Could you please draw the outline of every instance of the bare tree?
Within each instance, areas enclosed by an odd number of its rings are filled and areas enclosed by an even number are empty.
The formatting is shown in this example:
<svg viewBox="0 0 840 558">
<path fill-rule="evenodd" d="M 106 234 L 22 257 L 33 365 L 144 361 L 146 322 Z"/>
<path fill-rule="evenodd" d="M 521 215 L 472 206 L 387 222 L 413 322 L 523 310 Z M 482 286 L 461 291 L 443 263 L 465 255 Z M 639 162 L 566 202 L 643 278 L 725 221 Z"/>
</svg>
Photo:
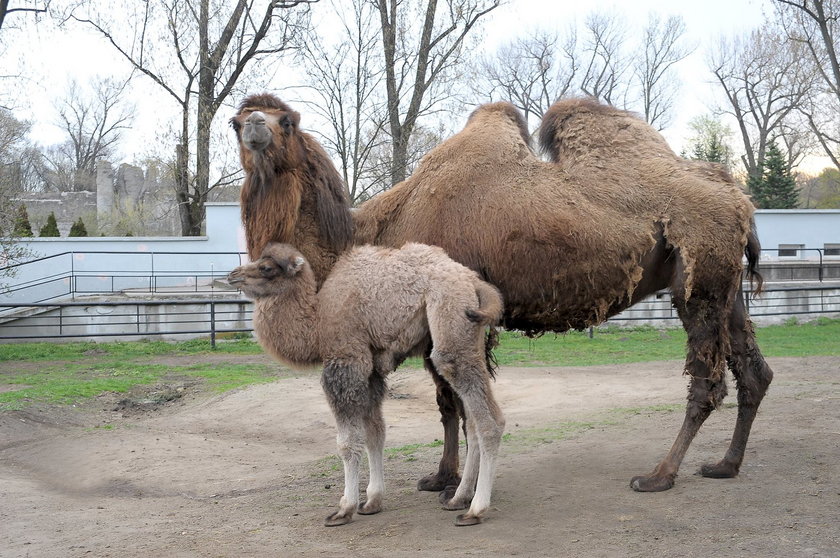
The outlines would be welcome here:
<svg viewBox="0 0 840 558">
<path fill-rule="evenodd" d="M 12 0 L 0 0 L 0 29 L 2 29 L 4 23 L 7 15 L 18 13 L 33 13 L 37 15 L 46 13 L 50 4 L 50 0 L 36 1 L 30 1 L 24 0 L 16 2 L 12 5 Z"/>
<path fill-rule="evenodd" d="M 515 39 L 512 43 L 502 46 L 495 55 L 484 59 L 481 64 L 480 86 L 482 90 L 477 92 L 480 97 L 488 95 L 493 101 L 497 97 L 511 102 L 524 112 L 527 122 L 538 121 L 553 102 L 573 91 L 579 63 L 576 52 L 577 31 L 572 27 L 563 39 L 556 33 L 541 31 L 529 36 Z"/>
<path fill-rule="evenodd" d="M 580 90 L 585 94 L 615 106 L 622 107 L 626 105 L 625 101 L 628 89 L 628 85 L 625 74 L 630 64 L 629 58 L 623 51 L 626 38 L 624 23 L 616 13 L 592 12 L 586 16 L 584 27 L 585 31 L 582 43 L 582 50 Z"/>
<path fill-rule="evenodd" d="M 667 126 L 670 120 L 670 115 L 678 89 L 674 72 L 674 66 L 689 55 L 694 50 L 684 45 L 681 39 L 685 33 L 685 24 L 680 16 L 671 16 L 663 21 L 658 15 L 651 14 L 642 34 L 642 48 L 638 49 L 645 55 L 638 57 L 633 65 L 636 82 L 640 92 L 643 116 L 648 123 L 660 130 Z"/>
<path fill-rule="evenodd" d="M 819 85 L 812 90 L 807 103 L 799 108 L 825 154 L 829 157 L 837 169 L 840 169 L 840 120 L 837 116 L 840 112 L 840 54 L 837 41 L 840 34 L 840 0 L 777 0 L 779 18 L 793 44 L 798 45 L 812 64 Z"/>
<path fill-rule="evenodd" d="M 72 18 L 95 30 L 137 71 L 159 86 L 180 107 L 181 123 L 176 145 L 176 199 L 179 209 L 182 234 L 188 236 L 200 235 L 205 216 L 205 204 L 211 189 L 230 180 L 230 172 L 224 169 L 218 171 L 220 177 L 211 185 L 211 127 L 218 110 L 227 99 L 250 63 L 268 55 L 275 55 L 290 48 L 292 36 L 297 33 L 308 15 L 308 10 L 292 10 L 297 6 L 314 3 L 318 0 L 268 0 L 259 8 L 251 0 L 238 0 L 234 3 L 205 0 L 151 0 L 142 3 L 126 2 L 119 7 L 109 2 L 104 10 L 96 11 L 86 6 L 88 12 L 77 11 Z M 119 28 L 120 22 L 127 23 L 129 28 Z M 276 20 L 281 28 L 274 30 Z"/>
<path fill-rule="evenodd" d="M 4 207 L 0 214 L 0 278 L 11 273 L 13 269 L 5 266 L 17 263 L 29 254 L 16 240 L 15 225 L 18 214 L 16 210 L 19 204 L 15 200 L 24 190 L 24 172 L 30 158 L 35 152 L 26 136 L 29 129 L 29 123 L 18 119 L 9 111 L 0 108 L 0 206 Z"/>
<path fill-rule="evenodd" d="M 371 189 L 380 183 L 373 154 L 387 138 L 383 134 L 387 121 L 384 98 L 380 91 L 384 81 L 382 54 L 378 41 L 379 37 L 378 16 L 372 3 L 362 0 L 355 0 L 349 8 L 343 9 L 340 2 L 332 2 L 333 8 L 338 15 L 343 29 L 340 40 L 332 44 L 324 44 L 327 39 L 312 29 L 299 53 L 308 82 L 308 88 L 318 99 L 306 103 L 327 122 L 330 134 L 322 134 L 322 141 L 329 152 L 337 157 L 350 200 L 355 203 L 372 195 Z"/>
<path fill-rule="evenodd" d="M 375 2 L 380 17 L 387 100 L 388 125 L 392 143 L 391 182 L 395 185 L 407 176 L 407 155 L 410 139 L 419 118 L 430 111 L 440 101 L 440 97 L 429 93 L 436 84 L 438 93 L 443 92 L 444 79 L 463 59 L 465 41 L 480 20 L 500 5 L 501 0 L 418 0 L 414 3 L 404 0 L 370 0 Z M 412 24 L 415 17 L 421 22 L 419 27 Z M 409 36 L 412 32 L 416 33 L 416 39 Z"/>
<path fill-rule="evenodd" d="M 119 82 L 112 79 L 96 79 L 91 84 L 92 94 L 85 93 L 76 81 L 70 81 L 64 97 L 57 101 L 59 118 L 58 126 L 66 133 L 68 140 L 48 152 L 47 159 L 56 179 L 53 185 L 62 192 L 92 189 L 97 159 L 112 157 L 121 138 L 121 132 L 131 126 L 133 107 L 126 103 L 124 93 L 129 81 Z"/>
<path fill-rule="evenodd" d="M 807 68 L 802 62 L 804 53 L 798 48 L 779 48 L 785 41 L 785 35 L 768 23 L 748 36 L 730 40 L 722 39 L 716 50 L 710 56 L 709 65 L 726 97 L 728 106 L 723 111 L 734 116 L 741 136 L 744 150 L 742 161 L 749 176 L 755 176 L 759 173 L 769 142 L 776 137 L 783 137 L 791 127 L 785 125 L 801 107 L 812 84 L 812 77 Z"/>
</svg>

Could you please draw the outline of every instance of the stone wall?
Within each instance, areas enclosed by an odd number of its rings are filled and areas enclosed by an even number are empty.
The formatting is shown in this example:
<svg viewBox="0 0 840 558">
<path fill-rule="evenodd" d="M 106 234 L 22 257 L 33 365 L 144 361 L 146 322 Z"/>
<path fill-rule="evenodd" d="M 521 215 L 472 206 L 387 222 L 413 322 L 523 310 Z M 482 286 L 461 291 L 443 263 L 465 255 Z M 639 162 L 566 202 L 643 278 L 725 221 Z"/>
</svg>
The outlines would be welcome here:
<svg viewBox="0 0 840 558">
<path fill-rule="evenodd" d="M 46 223 L 49 213 L 54 212 L 59 230 L 62 236 L 67 236 L 73 223 L 81 218 L 90 234 L 91 227 L 95 227 L 97 218 L 97 193 L 89 191 L 74 192 L 28 193 L 23 197 L 15 201 L 15 204 L 22 203 L 26 206 L 32 228 L 33 234 L 37 236 L 41 227 Z"/>
</svg>

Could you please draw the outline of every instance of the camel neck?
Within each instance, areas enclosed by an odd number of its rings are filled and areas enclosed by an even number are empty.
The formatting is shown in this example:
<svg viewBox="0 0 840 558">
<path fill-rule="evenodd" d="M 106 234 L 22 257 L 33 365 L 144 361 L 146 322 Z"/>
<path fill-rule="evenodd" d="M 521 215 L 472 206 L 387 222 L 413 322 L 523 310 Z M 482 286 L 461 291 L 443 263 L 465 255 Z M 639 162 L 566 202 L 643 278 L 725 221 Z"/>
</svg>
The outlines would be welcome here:
<svg viewBox="0 0 840 558">
<path fill-rule="evenodd" d="M 293 366 L 311 365 L 320 362 L 319 347 L 316 324 L 317 314 L 317 299 L 314 285 L 299 285 L 297 292 L 285 293 L 281 296 L 272 296 L 260 298 L 255 301 L 254 320 L 255 331 L 261 345 L 278 359 Z"/>
</svg>

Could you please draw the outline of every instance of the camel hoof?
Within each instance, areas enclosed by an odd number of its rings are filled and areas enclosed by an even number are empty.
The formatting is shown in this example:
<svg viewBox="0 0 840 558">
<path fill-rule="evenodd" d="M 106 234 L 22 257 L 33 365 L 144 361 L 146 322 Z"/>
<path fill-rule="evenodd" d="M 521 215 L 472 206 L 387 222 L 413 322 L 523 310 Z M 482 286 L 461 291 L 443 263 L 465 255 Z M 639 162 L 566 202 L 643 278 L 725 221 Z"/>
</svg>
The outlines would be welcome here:
<svg viewBox="0 0 840 558">
<path fill-rule="evenodd" d="M 382 512 L 382 507 L 380 502 L 364 502 L 359 505 L 357 512 L 361 515 L 373 515 Z"/>
<path fill-rule="evenodd" d="M 443 490 L 448 486 L 453 485 L 457 486 L 460 482 L 460 478 L 457 474 L 451 475 L 436 473 L 426 476 L 418 481 L 417 488 L 420 491 L 427 491 L 438 492 Z"/>
<path fill-rule="evenodd" d="M 473 516 L 467 513 L 468 514 L 461 514 L 457 516 L 455 523 L 456 526 L 469 526 L 476 525 L 481 523 L 481 517 Z"/>
<path fill-rule="evenodd" d="M 464 501 L 460 501 L 453 499 L 443 500 L 442 505 L 443 509 L 450 511 L 467 509 L 471 503 L 471 499 Z"/>
<path fill-rule="evenodd" d="M 352 518 L 352 514 L 347 514 L 340 512 L 334 512 L 325 519 L 325 526 L 329 527 L 336 526 L 344 525 L 351 522 Z"/>
<path fill-rule="evenodd" d="M 738 467 L 724 461 L 722 461 L 716 464 L 708 464 L 701 466 L 699 473 L 704 477 L 711 478 L 716 478 L 720 479 L 725 478 L 733 478 L 737 476 L 739 472 Z"/>
<path fill-rule="evenodd" d="M 444 504 L 453 498 L 457 490 L 458 485 L 448 485 L 440 492 L 439 497 L 439 502 Z"/>
<path fill-rule="evenodd" d="M 674 478 L 669 476 L 653 476 L 637 476 L 632 479 L 630 485 L 632 489 L 638 492 L 658 492 L 667 490 L 673 487 L 674 483 Z"/>
</svg>

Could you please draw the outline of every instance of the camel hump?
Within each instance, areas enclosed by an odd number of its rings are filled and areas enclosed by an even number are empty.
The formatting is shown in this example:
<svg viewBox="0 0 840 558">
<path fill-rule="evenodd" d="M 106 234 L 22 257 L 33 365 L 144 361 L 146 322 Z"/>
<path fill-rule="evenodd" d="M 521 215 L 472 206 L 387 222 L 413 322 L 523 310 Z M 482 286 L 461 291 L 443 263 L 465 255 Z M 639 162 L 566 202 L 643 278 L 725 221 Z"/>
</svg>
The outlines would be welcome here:
<svg viewBox="0 0 840 558">
<path fill-rule="evenodd" d="M 468 118 L 468 124 L 482 119 L 483 115 L 503 115 L 513 123 L 518 130 L 521 137 L 527 146 L 531 146 L 527 122 L 521 111 L 511 103 L 502 101 L 500 102 L 488 103 L 481 105 L 474 110 Z"/>
<path fill-rule="evenodd" d="M 501 294 L 497 288 L 477 278 L 474 284 L 479 303 L 479 309 L 466 309 L 466 315 L 469 320 L 480 325 L 496 325 L 501 318 L 503 310 L 503 302 Z"/>
<path fill-rule="evenodd" d="M 591 160 L 604 157 L 608 158 L 625 157 L 636 159 L 643 157 L 675 157 L 667 143 L 659 133 L 636 114 L 604 104 L 592 98 L 570 98 L 557 101 L 545 112 L 538 133 L 538 141 L 541 150 L 549 156 L 552 162 L 576 160 Z"/>
</svg>

